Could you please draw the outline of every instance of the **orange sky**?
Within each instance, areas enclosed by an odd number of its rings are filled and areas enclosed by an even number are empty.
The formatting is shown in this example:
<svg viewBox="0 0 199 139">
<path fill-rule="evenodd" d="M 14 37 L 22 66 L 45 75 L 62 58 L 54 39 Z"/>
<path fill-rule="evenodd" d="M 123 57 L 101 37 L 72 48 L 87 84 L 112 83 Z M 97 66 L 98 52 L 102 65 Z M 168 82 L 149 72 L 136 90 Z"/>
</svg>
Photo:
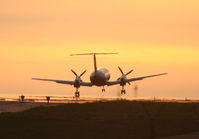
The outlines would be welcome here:
<svg viewBox="0 0 199 139">
<path fill-rule="evenodd" d="M 112 74 L 112 80 L 116 79 L 120 74 L 116 66 L 120 65 L 125 71 L 129 71 L 132 67 L 136 71 L 128 77 L 153 74 L 164 72 L 169 72 L 169 75 L 145 80 L 137 83 L 140 87 L 139 92 L 139 96 L 144 97 L 160 96 L 161 97 L 195 97 L 199 98 L 199 72 L 199 40 L 198 36 L 199 28 L 199 2 L 196 0 L 161 0 L 142 0 L 138 1 L 126 0 L 110 0 L 108 1 L 102 0 L 98 2 L 89 0 L 79 1 L 81 0 L 68 1 L 62 0 L 50 1 L 44 0 L 42 1 L 9 0 L 0 2 L 0 60 L 1 64 L 0 77 L 0 94 L 14 94 L 18 95 L 22 92 L 24 94 L 32 94 L 69 95 L 73 95 L 74 87 L 50 83 L 29 80 L 33 77 L 51 78 L 60 79 L 73 80 L 74 76 L 70 71 L 71 68 L 79 73 L 88 68 L 88 71 L 83 78 L 87 82 L 89 78 L 89 74 L 93 69 L 93 65 L 92 58 L 88 56 L 82 57 L 71 57 L 68 55 L 72 53 L 93 52 L 119 52 L 119 55 L 111 56 L 99 56 L 97 60 L 99 66 L 108 68 Z M 99 96 L 101 92 L 100 88 L 96 92 L 96 87 L 92 88 L 87 88 L 81 87 L 82 96 L 90 95 L 95 96 Z M 115 96 L 117 91 L 117 87 L 109 87 L 105 96 Z M 132 97 L 132 85 L 126 88 L 129 93 L 127 96 Z"/>
</svg>

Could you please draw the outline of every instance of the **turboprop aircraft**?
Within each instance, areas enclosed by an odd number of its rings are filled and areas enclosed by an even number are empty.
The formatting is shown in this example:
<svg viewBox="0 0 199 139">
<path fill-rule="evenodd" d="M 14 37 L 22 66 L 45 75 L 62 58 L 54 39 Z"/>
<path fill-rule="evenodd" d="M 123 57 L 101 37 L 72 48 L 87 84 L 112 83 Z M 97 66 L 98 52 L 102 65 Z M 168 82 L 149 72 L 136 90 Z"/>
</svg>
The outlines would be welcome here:
<svg viewBox="0 0 199 139">
<path fill-rule="evenodd" d="M 34 78 L 31 79 L 35 80 L 48 81 L 55 82 L 60 84 L 64 84 L 73 85 L 76 89 L 75 93 L 75 97 L 78 98 L 80 97 L 80 92 L 78 91 L 81 86 L 85 86 L 89 87 L 96 86 L 103 87 L 102 92 L 105 92 L 105 90 L 104 86 L 110 86 L 119 84 L 122 88 L 121 90 L 121 94 L 126 94 L 126 89 L 125 91 L 124 86 L 126 86 L 127 82 L 130 86 L 130 82 L 138 81 L 139 80 L 143 80 L 143 79 L 152 77 L 159 76 L 167 74 L 167 73 L 156 74 L 152 75 L 139 77 L 131 78 L 128 79 L 127 76 L 128 75 L 134 71 L 132 70 L 130 71 L 125 74 L 121 68 L 119 66 L 118 68 L 120 71 L 122 75 L 117 80 L 113 81 L 109 81 L 110 79 L 110 75 L 109 71 L 105 68 L 102 68 L 98 69 L 97 66 L 96 55 L 101 55 L 114 54 L 118 54 L 116 53 L 85 53 L 83 54 L 71 54 L 71 56 L 90 55 L 92 55 L 94 59 L 94 72 L 91 73 L 90 78 L 90 82 L 85 82 L 81 80 L 81 77 L 86 73 L 86 69 L 82 74 L 78 75 L 74 70 L 71 69 L 71 70 L 74 74 L 76 76 L 75 80 L 71 81 L 67 80 L 60 80 L 48 79 Z"/>
</svg>

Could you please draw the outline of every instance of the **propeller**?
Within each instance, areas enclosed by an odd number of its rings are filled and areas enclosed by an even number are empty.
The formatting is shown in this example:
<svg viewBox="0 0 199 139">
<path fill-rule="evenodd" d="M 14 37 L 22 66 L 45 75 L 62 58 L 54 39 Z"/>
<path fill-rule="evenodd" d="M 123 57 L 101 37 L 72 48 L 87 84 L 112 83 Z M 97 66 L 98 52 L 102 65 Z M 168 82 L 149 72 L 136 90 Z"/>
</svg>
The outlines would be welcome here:
<svg viewBox="0 0 199 139">
<path fill-rule="evenodd" d="M 120 80 L 122 77 L 125 82 L 127 78 L 125 77 L 134 71 L 133 69 L 128 72 L 125 74 L 124 73 L 122 69 L 118 66 L 118 68 L 122 74 L 123 75 L 116 80 Z M 126 82 L 130 85 L 131 85 L 130 82 Z"/>
<path fill-rule="evenodd" d="M 81 75 L 80 73 L 80 77 L 81 77 L 85 74 L 87 70 L 85 70 Z"/>
<path fill-rule="evenodd" d="M 120 90 L 120 86 L 117 86 L 116 91 L 117 98 L 120 99 L 122 95 L 121 96 Z"/>
<path fill-rule="evenodd" d="M 87 70 L 83 71 L 79 76 L 74 70 L 71 69 L 71 70 L 76 77 L 75 81 L 74 82 L 74 87 L 76 88 L 75 97 L 76 99 L 80 97 L 80 92 L 77 90 L 80 88 L 82 80 L 81 81 L 81 77 L 85 74 Z"/>
<path fill-rule="evenodd" d="M 137 84 L 134 84 L 133 90 L 134 92 L 134 97 L 138 97 L 138 92 L 139 88 Z"/>
<path fill-rule="evenodd" d="M 72 72 L 73 72 L 73 74 L 76 76 L 75 83 L 74 83 L 74 87 L 76 87 L 77 90 L 78 90 L 78 88 L 80 87 L 80 84 L 82 82 L 81 78 L 86 73 L 86 70 L 84 71 L 79 75 L 75 71 L 71 69 Z M 78 92 L 78 91 L 77 91 Z"/>
<path fill-rule="evenodd" d="M 75 71 L 71 69 L 71 70 L 74 74 L 76 76 L 80 78 L 81 77 L 85 74 L 87 70 L 86 70 L 83 72 L 78 76 L 78 75 Z"/>
</svg>

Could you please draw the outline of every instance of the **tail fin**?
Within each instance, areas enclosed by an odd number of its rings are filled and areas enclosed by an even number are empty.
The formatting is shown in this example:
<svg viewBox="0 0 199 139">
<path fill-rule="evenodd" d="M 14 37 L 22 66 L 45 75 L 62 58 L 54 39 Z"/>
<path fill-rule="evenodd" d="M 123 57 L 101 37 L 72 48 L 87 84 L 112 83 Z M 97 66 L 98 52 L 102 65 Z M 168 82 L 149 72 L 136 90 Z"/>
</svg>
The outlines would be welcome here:
<svg viewBox="0 0 199 139">
<path fill-rule="evenodd" d="M 96 73 L 97 70 L 97 64 L 96 59 L 96 55 L 102 55 L 115 54 L 119 54 L 117 53 L 83 53 L 81 54 L 72 54 L 69 56 L 74 56 L 87 55 L 93 55 L 94 59 L 94 69 Z"/>
</svg>

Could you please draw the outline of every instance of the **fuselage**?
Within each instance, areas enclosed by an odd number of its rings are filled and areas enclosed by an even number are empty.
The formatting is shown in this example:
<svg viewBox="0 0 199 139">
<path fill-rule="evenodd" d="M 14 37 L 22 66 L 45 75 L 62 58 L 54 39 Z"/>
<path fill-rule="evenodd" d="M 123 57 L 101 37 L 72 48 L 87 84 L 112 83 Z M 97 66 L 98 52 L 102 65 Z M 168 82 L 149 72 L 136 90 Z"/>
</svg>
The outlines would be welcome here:
<svg viewBox="0 0 199 139">
<path fill-rule="evenodd" d="M 96 72 L 91 73 L 90 78 L 90 80 L 93 85 L 100 86 L 105 86 L 107 81 L 109 81 L 110 77 L 110 74 L 108 70 L 104 68 L 102 68 L 98 69 Z"/>
</svg>

